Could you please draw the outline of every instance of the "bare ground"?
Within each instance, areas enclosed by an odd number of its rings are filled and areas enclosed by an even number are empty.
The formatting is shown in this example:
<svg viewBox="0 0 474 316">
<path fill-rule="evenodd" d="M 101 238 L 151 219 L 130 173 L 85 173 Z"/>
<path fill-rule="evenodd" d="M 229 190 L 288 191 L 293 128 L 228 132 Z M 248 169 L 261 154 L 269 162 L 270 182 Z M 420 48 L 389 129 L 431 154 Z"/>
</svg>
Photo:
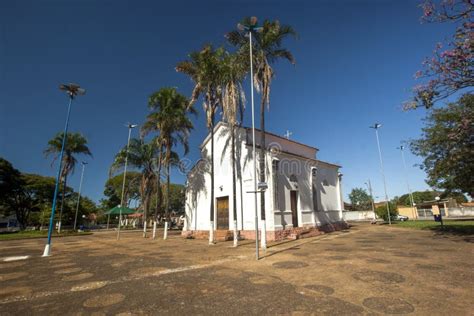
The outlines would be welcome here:
<svg viewBox="0 0 474 316">
<path fill-rule="evenodd" d="M 229 314 L 358 315 L 398 314 L 429 315 L 473 315 L 474 248 L 470 238 L 436 234 L 432 232 L 359 224 L 348 230 L 306 239 L 271 244 L 262 260 L 255 261 L 254 241 L 242 241 L 238 248 L 233 248 L 231 242 L 222 242 L 210 247 L 204 240 L 185 240 L 173 234 L 169 240 L 142 238 L 140 232 L 124 232 L 120 241 L 116 241 L 114 232 L 91 235 L 53 239 L 52 257 L 41 258 L 45 239 L 6 241 L 0 242 L 0 315 L 37 315 L 198 314 Z M 5 257 L 30 255 L 29 259 L 7 262 L 2 261 Z"/>
</svg>

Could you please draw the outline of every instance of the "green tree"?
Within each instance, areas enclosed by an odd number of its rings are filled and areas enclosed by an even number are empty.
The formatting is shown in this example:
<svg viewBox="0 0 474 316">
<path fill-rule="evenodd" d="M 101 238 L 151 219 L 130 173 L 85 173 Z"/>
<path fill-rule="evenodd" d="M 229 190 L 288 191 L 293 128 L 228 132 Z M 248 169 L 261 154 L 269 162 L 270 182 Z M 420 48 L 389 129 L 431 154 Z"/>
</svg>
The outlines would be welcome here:
<svg viewBox="0 0 474 316">
<path fill-rule="evenodd" d="M 44 214 L 45 209 L 50 205 L 51 197 L 53 196 L 55 184 L 55 179 L 51 177 L 46 177 L 33 174 L 23 174 L 12 166 L 9 162 L 0 157 L 0 185 L 1 189 L 0 198 L 0 209 L 2 209 L 4 216 L 14 212 L 22 230 L 29 224 L 37 224 L 30 219 L 32 214 L 37 217 L 35 214 Z M 67 192 L 71 192 L 71 188 L 68 188 Z"/>
<path fill-rule="evenodd" d="M 291 52 L 283 47 L 283 40 L 290 36 L 297 36 L 292 27 L 288 25 L 281 25 L 278 20 L 273 21 L 265 20 L 262 26 L 262 31 L 253 33 L 254 43 L 253 51 L 254 75 L 252 79 L 257 91 L 261 92 L 260 117 L 260 131 L 259 180 L 261 182 L 265 182 L 265 145 L 265 106 L 269 107 L 270 101 L 270 88 L 274 75 L 272 64 L 281 59 L 287 59 L 290 63 L 295 64 L 295 60 Z M 239 48 L 242 54 L 248 54 L 249 48 L 249 42 L 245 33 L 239 30 L 235 30 L 227 34 L 228 41 L 233 45 Z M 262 190 L 260 198 L 261 206 L 261 219 L 265 221 L 265 194 Z M 245 18 L 241 23 L 245 25 L 254 25 L 256 21 L 251 18 Z"/>
<path fill-rule="evenodd" d="M 188 153 L 189 149 L 188 138 L 190 131 L 194 128 L 188 113 L 196 113 L 193 106 L 186 97 L 178 93 L 176 88 L 162 88 L 150 96 L 148 104 L 152 112 L 148 115 L 145 123 L 142 128 L 142 134 L 146 135 L 152 132 L 159 133 L 155 140 L 157 142 L 158 154 L 157 158 L 158 164 L 157 181 L 158 197 L 160 197 L 161 187 L 160 183 L 161 173 L 161 166 L 163 163 L 166 168 L 166 181 L 167 189 L 165 215 L 166 224 L 169 220 L 170 205 L 170 182 L 171 166 L 178 163 L 179 157 L 173 150 L 176 146 L 181 145 L 184 150 L 184 156 Z M 167 239 L 167 233 L 168 225 L 165 224 L 164 239 Z M 155 221 L 159 204 L 161 203 L 157 202 L 157 208 L 155 214 Z"/>
<path fill-rule="evenodd" d="M 75 166 L 77 162 L 77 155 L 93 156 L 87 145 L 87 139 L 79 133 L 68 133 L 66 140 L 63 157 L 62 166 L 60 177 L 62 184 L 62 189 L 61 204 L 59 216 L 59 227 L 58 231 L 60 232 L 61 226 L 62 214 L 64 207 L 64 200 L 66 195 L 67 179 L 68 175 L 74 172 Z M 59 159 L 62 147 L 62 143 L 64 138 L 64 133 L 60 132 L 48 142 L 48 146 L 44 151 L 44 153 L 47 157 L 53 155 L 52 165 L 58 159 Z"/>
<path fill-rule="evenodd" d="M 424 159 L 420 167 L 426 172 L 428 177 L 427 182 L 432 187 L 443 189 L 448 193 L 453 192 L 462 192 L 474 197 L 474 107 L 474 94 L 464 94 L 458 102 L 452 103 L 443 108 L 432 108 L 425 119 L 426 125 L 422 129 L 422 133 L 421 138 L 410 142 L 411 149 L 414 154 L 420 156 Z"/>
<path fill-rule="evenodd" d="M 438 196 L 443 199 L 447 198 L 451 198 L 455 199 L 458 203 L 462 203 L 467 201 L 466 197 L 462 194 L 457 192 L 453 192 L 447 193 L 439 191 L 433 191 L 428 190 L 424 191 L 416 191 L 412 193 L 415 204 L 420 204 L 429 201 L 433 201 Z M 410 206 L 411 204 L 409 194 L 403 194 L 395 200 L 397 205 L 401 205 Z"/>
<path fill-rule="evenodd" d="M 213 229 L 214 225 L 214 198 L 215 194 L 214 177 L 214 138 L 215 116 L 218 108 L 221 104 L 222 99 L 223 59 L 227 52 L 222 48 L 215 49 L 210 45 L 206 45 L 201 51 L 193 52 L 189 55 L 189 60 L 178 63 L 176 67 L 176 71 L 183 73 L 189 76 L 194 83 L 190 104 L 194 104 L 202 94 L 204 100 L 203 104 L 206 115 L 206 124 L 211 136 L 210 171 L 211 180 L 210 187 L 210 225 L 209 244 L 214 243 Z"/>
<path fill-rule="evenodd" d="M 228 52 L 223 60 L 224 65 L 223 70 L 223 81 L 222 104 L 224 117 L 230 126 L 231 144 L 232 183 L 233 200 L 234 240 L 234 246 L 238 246 L 237 219 L 237 208 L 236 185 L 236 161 L 235 138 L 235 129 L 239 121 L 239 113 L 240 115 L 240 121 L 242 121 L 245 99 L 244 90 L 242 86 L 242 83 L 248 70 L 247 63 L 243 61 L 248 59 L 242 54 L 229 54 Z"/>
<path fill-rule="evenodd" d="M 159 149 L 156 140 L 154 139 L 147 143 L 142 139 L 131 138 L 127 155 L 127 145 L 116 155 L 113 163 L 110 169 L 110 173 L 113 174 L 120 168 L 124 167 L 126 158 L 128 154 L 128 164 L 140 171 L 141 175 L 140 188 L 140 199 L 143 210 L 145 224 L 149 208 L 149 203 L 154 187 L 154 181 L 156 180 L 156 176 L 154 172 L 155 158 L 159 154 Z M 144 237 L 146 237 L 146 225 L 144 225 Z"/>
<path fill-rule="evenodd" d="M 106 182 L 104 192 L 105 197 L 108 198 L 104 202 L 108 210 L 120 204 L 121 195 L 122 191 L 123 179 L 123 172 L 110 178 Z M 125 201 L 129 204 L 131 200 L 135 200 L 139 198 L 140 194 L 140 187 L 141 175 L 139 172 L 129 171 L 127 173 L 127 179 L 125 188 L 124 197 Z"/>
<path fill-rule="evenodd" d="M 371 206 L 372 200 L 370 196 L 366 191 L 365 189 L 361 188 L 353 188 L 350 193 L 349 196 L 352 206 L 354 210 L 366 210 L 371 209 Z"/>
<path fill-rule="evenodd" d="M 24 184 L 20 171 L 14 168 L 12 164 L 8 161 L 0 157 L 0 210 L 3 215 L 8 216 L 12 211 L 11 206 L 12 208 L 13 199 L 11 199 L 21 191 Z"/>
<path fill-rule="evenodd" d="M 387 208 L 385 204 L 377 207 L 376 206 L 375 212 L 377 216 L 377 217 L 381 218 L 385 221 L 389 221 L 388 220 Z M 389 202 L 389 212 L 391 217 L 396 216 L 398 213 L 396 206 L 393 202 Z"/>
<path fill-rule="evenodd" d="M 177 214 L 183 214 L 185 209 L 185 196 L 184 185 L 171 183 L 170 186 L 170 212 L 173 212 Z M 164 185 L 162 189 L 166 196 L 167 192 L 167 187 L 165 186 Z M 152 203 L 152 205 L 156 203 L 156 196 L 152 198 L 151 205 Z"/>
</svg>

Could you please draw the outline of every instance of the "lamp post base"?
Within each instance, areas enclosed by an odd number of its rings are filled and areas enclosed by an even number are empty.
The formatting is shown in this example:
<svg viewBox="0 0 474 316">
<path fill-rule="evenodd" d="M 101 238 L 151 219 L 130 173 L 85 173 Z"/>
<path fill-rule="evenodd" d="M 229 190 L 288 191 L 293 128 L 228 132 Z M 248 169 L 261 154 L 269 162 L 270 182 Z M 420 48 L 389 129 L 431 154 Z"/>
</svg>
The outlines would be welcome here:
<svg viewBox="0 0 474 316">
<path fill-rule="evenodd" d="M 44 252 L 42 256 L 43 257 L 47 257 L 51 255 L 51 246 L 50 244 L 46 244 L 45 247 Z"/>
</svg>

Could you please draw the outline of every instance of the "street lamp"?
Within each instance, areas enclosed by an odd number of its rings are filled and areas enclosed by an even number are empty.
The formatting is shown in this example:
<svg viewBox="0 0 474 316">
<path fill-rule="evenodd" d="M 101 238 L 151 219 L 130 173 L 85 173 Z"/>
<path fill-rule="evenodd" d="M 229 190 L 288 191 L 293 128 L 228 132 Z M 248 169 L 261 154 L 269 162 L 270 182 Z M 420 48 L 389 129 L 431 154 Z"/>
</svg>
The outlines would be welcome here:
<svg viewBox="0 0 474 316">
<path fill-rule="evenodd" d="M 74 232 L 76 229 L 77 219 L 79 207 L 80 200 L 81 194 L 82 185 L 84 173 L 85 167 L 88 163 L 83 161 L 82 162 L 82 169 L 81 173 L 80 184 L 78 194 L 78 198 L 76 208 L 74 224 Z"/>
<path fill-rule="evenodd" d="M 410 202 L 412 206 L 412 214 L 414 217 L 414 211 L 415 205 L 414 200 L 411 189 L 410 188 L 408 178 L 406 163 L 404 153 L 405 146 L 403 145 L 399 146 L 401 147 L 397 147 L 401 152 L 402 160 L 404 168 L 405 178 L 406 183 L 409 194 L 410 200 Z"/>
<path fill-rule="evenodd" d="M 245 25 L 238 23 L 237 28 L 241 31 L 247 33 L 249 38 L 249 46 L 250 68 L 251 102 L 252 126 L 252 146 L 254 182 L 254 189 L 252 193 L 254 194 L 255 214 L 255 230 L 256 252 L 256 260 L 259 260 L 258 219 L 257 196 L 258 191 L 257 188 L 257 178 L 256 155 L 255 132 L 254 98 L 253 77 L 253 55 L 252 34 L 255 32 L 261 32 L 263 28 L 257 26 L 257 17 L 251 17 L 250 21 L 250 25 Z M 262 232 L 262 246 L 266 245 L 266 234 L 264 230 Z"/>
<path fill-rule="evenodd" d="M 139 125 L 135 124 L 131 124 L 129 123 L 125 126 L 128 127 L 128 137 L 126 151 L 125 161 L 124 172 L 122 188 L 121 196 L 121 200 L 119 212 L 119 220 L 117 234 L 117 240 L 121 239 L 120 238 L 120 233 L 122 214 L 122 210 L 124 202 L 124 194 L 125 188 L 126 176 L 128 160 L 128 153 L 132 129 L 137 127 Z"/>
<path fill-rule="evenodd" d="M 383 126 L 382 125 L 378 123 L 376 123 L 372 126 L 370 126 L 371 129 L 372 127 L 375 131 L 378 149 L 379 155 L 380 165 L 381 169 L 380 169 L 382 176 L 383 180 L 385 197 L 386 203 L 387 213 L 388 217 L 389 225 L 391 225 L 391 221 L 390 214 L 388 197 L 386 183 L 383 165 L 382 157 L 379 139 L 378 133 L 378 129 Z"/>
<path fill-rule="evenodd" d="M 84 95 L 86 91 L 77 84 L 69 83 L 71 84 L 62 84 L 59 86 L 60 90 L 66 91 L 69 96 L 69 101 L 66 120 L 63 135 L 62 145 L 59 160 L 59 164 L 58 171 L 56 179 L 55 188 L 53 199 L 52 208 L 49 227 L 48 232 L 47 242 L 44 250 L 43 257 L 48 257 L 51 253 L 51 238 L 56 207 L 57 197 L 62 166 L 63 155 L 66 143 L 69 122 L 72 100 L 78 95 Z"/>
</svg>

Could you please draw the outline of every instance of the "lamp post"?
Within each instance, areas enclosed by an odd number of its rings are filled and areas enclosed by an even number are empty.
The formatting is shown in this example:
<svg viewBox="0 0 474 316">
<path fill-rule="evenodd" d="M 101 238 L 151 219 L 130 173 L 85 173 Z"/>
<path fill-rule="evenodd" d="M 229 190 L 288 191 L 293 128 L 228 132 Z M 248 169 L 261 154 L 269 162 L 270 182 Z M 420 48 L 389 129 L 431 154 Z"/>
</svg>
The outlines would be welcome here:
<svg viewBox="0 0 474 316">
<path fill-rule="evenodd" d="M 82 164 L 82 169 L 81 173 L 80 184 L 78 194 L 78 198 L 76 208 L 74 224 L 74 232 L 76 229 L 77 219 L 79 207 L 81 194 L 82 185 L 84 173 L 85 167 L 88 163 L 83 161 Z"/>
<path fill-rule="evenodd" d="M 257 191 L 257 178 L 256 155 L 255 132 L 254 98 L 253 77 L 253 55 L 252 34 L 255 32 L 261 32 L 262 28 L 257 26 L 257 17 L 251 17 L 250 21 L 250 25 L 243 25 L 239 23 L 237 27 L 240 31 L 247 32 L 249 39 L 249 47 L 250 69 L 251 103 L 252 125 L 252 145 L 253 167 L 254 189 L 252 193 L 254 194 L 255 214 L 255 226 L 256 256 L 256 260 L 259 260 L 259 248 L 258 225 L 258 210 L 257 195 L 259 191 Z M 265 232 L 262 232 L 263 239 L 265 240 L 264 243 L 266 243 L 266 239 Z"/>
<path fill-rule="evenodd" d="M 405 146 L 402 145 L 399 147 L 396 148 L 399 149 L 401 153 L 402 160 L 404 169 L 405 179 L 407 187 L 409 193 L 410 203 L 412 207 L 413 212 L 414 210 L 415 204 L 411 189 L 410 188 L 408 178 L 406 163 L 404 153 Z"/>
<path fill-rule="evenodd" d="M 388 197 L 386 183 L 383 165 L 383 163 L 380 145 L 378 133 L 378 129 L 383 126 L 382 125 L 378 123 L 376 123 L 372 126 L 370 126 L 371 129 L 372 127 L 375 131 L 379 155 L 380 165 L 380 169 L 382 176 L 383 180 L 385 197 L 388 217 L 389 225 L 391 225 L 391 221 L 390 214 Z"/>
<path fill-rule="evenodd" d="M 127 143 L 125 160 L 124 173 L 123 181 L 122 185 L 121 200 L 119 212 L 119 220 L 117 234 L 117 240 L 121 239 L 120 238 L 120 233 L 122 214 L 122 210 L 124 202 L 124 194 L 125 188 L 126 176 L 128 160 L 128 153 L 132 129 L 138 126 L 137 124 L 130 124 L 130 123 L 126 125 L 128 128 L 128 138 Z"/>
<path fill-rule="evenodd" d="M 69 101 L 65 126 L 63 134 L 62 145 L 59 160 L 59 165 L 56 180 L 54 193 L 51 214 L 48 232 L 47 242 L 43 253 L 43 257 L 48 257 L 51 253 L 51 238 L 56 207 L 57 197 L 62 166 L 64 150 L 65 148 L 70 115 L 72 100 L 78 95 L 84 95 L 86 91 L 77 84 L 69 83 L 71 84 L 61 84 L 59 88 L 64 91 L 69 95 Z"/>
</svg>

